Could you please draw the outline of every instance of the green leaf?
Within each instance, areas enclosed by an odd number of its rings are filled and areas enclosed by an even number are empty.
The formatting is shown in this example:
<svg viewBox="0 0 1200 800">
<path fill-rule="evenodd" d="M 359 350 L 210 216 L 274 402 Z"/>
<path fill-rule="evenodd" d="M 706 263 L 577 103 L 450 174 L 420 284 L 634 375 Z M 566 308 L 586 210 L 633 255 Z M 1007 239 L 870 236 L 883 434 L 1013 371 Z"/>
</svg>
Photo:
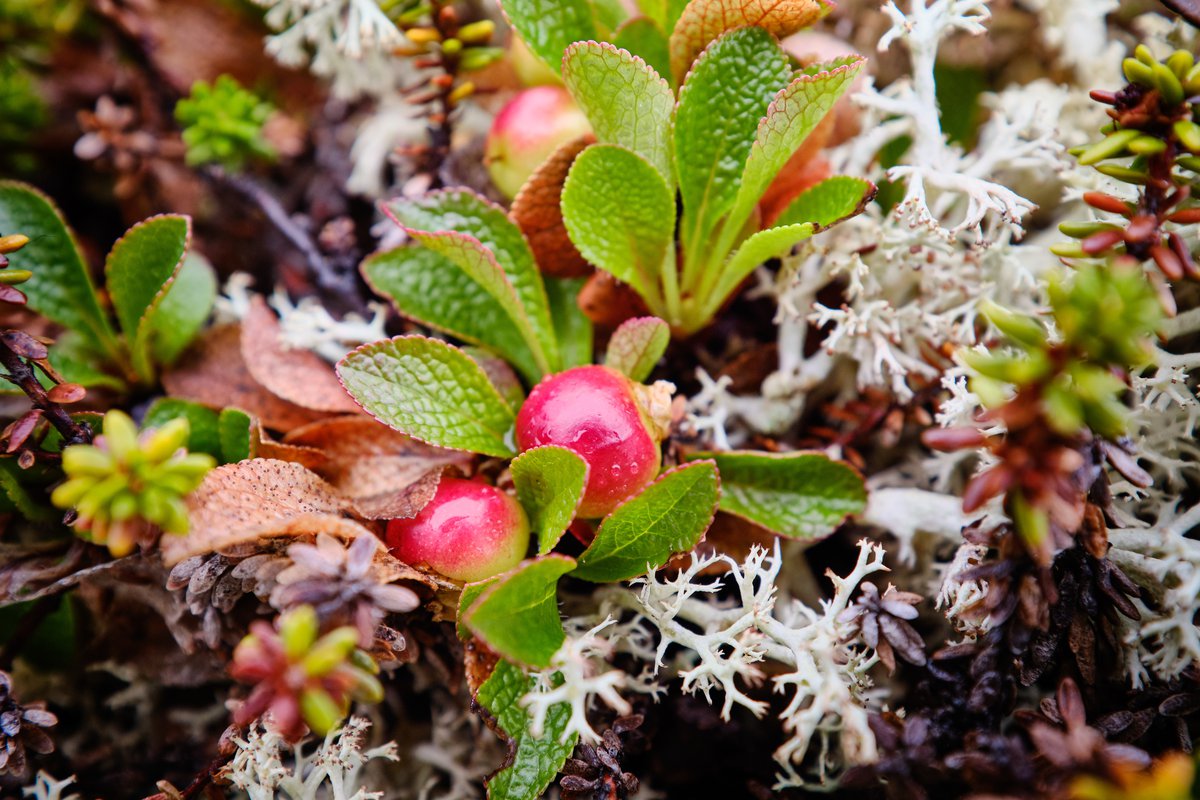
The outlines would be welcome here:
<svg viewBox="0 0 1200 800">
<path fill-rule="evenodd" d="M 462 618 L 469 630 L 502 656 L 517 663 L 536 668 L 548 668 L 552 657 L 566 640 L 558 610 L 557 595 L 557 579 L 575 568 L 575 560 L 565 555 L 551 554 L 527 561 L 499 577 L 471 605 Z"/>
<path fill-rule="evenodd" d="M 674 152 L 684 210 L 683 240 L 693 250 L 702 249 L 716 223 L 733 205 L 759 122 L 771 100 L 787 85 L 792 73 L 789 61 L 778 42 L 762 28 L 741 28 L 724 35 L 705 50 L 691 70 L 681 90 L 674 128 Z"/>
<path fill-rule="evenodd" d="M 400 314 L 428 327 L 451 335 L 465 342 L 488 348 L 511 363 L 530 381 L 536 381 L 541 372 L 522 333 L 502 303 L 490 294 L 486 287 L 455 262 L 429 249 L 409 246 L 371 255 L 361 265 L 361 272 L 372 289 L 392 302 Z"/>
<path fill-rule="evenodd" d="M 545 555 L 553 549 L 574 518 L 587 483 L 588 467 L 585 461 L 570 449 L 554 446 L 543 446 L 528 450 L 512 461 L 510 467 L 518 498 L 529 517 L 532 527 L 538 538 L 538 555 Z"/>
<path fill-rule="evenodd" d="M 465 353 L 441 341 L 421 336 L 402 336 L 359 347 L 340 361 L 336 370 L 348 392 L 368 413 L 396 430 L 432 445 L 506 458 L 516 455 L 510 442 L 515 413 L 493 386 L 480 366 Z"/>
<path fill-rule="evenodd" d="M 255 443 L 253 437 L 253 420 L 249 414 L 237 408 L 225 408 L 219 413 L 218 426 L 220 445 L 220 458 L 223 463 L 236 463 L 255 456 Z"/>
<path fill-rule="evenodd" d="M 617 29 L 614 43 L 616 47 L 627 51 L 645 61 L 659 76 L 669 81 L 671 77 L 668 39 L 659 23 L 649 16 L 631 18 Z"/>
<path fill-rule="evenodd" d="M 529 733 L 530 717 L 519 701 L 535 687 L 535 680 L 510 663 L 501 660 L 477 692 L 476 701 L 493 716 L 510 741 L 511 762 L 487 781 L 488 800 L 533 800 L 542 796 L 574 750 L 578 737 L 574 732 L 562 741 L 571 713 L 570 705 L 564 702 L 553 705 L 547 712 L 543 735 L 536 739 Z"/>
<path fill-rule="evenodd" d="M 219 460 L 223 459 L 217 412 L 205 406 L 191 401 L 175 398 L 159 398 L 148 409 L 142 421 L 143 428 L 159 427 L 177 418 L 187 419 L 189 426 L 189 435 L 187 446 L 189 452 L 208 453 Z"/>
<path fill-rule="evenodd" d="M 503 0 L 502 7 L 506 17 L 532 51 L 557 73 L 561 68 L 564 50 L 573 42 L 599 38 L 592 7 L 586 0 Z"/>
<path fill-rule="evenodd" d="M 594 540 L 580 558 L 574 576 L 595 582 L 613 582 L 631 579 L 661 566 L 674 554 L 692 549 L 707 530 L 716 512 L 720 490 L 717 468 L 710 460 L 688 464 L 667 472 L 636 496 L 626 501 L 603 520 Z"/>
<path fill-rule="evenodd" d="M 165 295 L 148 319 L 151 354 L 156 364 L 166 366 L 173 364 L 201 330 L 211 311 L 217 294 L 217 283 L 215 273 L 206 258 L 194 252 L 189 252 Z"/>
<path fill-rule="evenodd" d="M 464 621 L 465 615 L 484 592 L 498 580 L 498 575 L 481 581 L 465 584 L 461 589 L 456 616 L 456 632 L 459 638 L 463 640 L 470 638 L 471 634 Z"/>
<path fill-rule="evenodd" d="M 523 233 L 507 216 L 504 210 L 467 189 L 433 192 L 415 200 L 397 200 L 388 204 L 387 211 L 421 243 L 449 258 L 472 273 L 506 309 L 526 338 L 535 359 L 543 371 L 552 372 L 559 368 L 557 345 L 541 275 Z M 495 281 L 491 270 L 479 265 L 481 254 L 484 260 L 500 267 L 511 289 Z M 520 305 L 514 308 L 508 300 L 513 293 Z M 468 240 L 448 235 L 447 231 L 467 236 Z"/>
<path fill-rule="evenodd" d="M 848 89 L 864 63 L 861 57 L 854 56 L 826 65 L 816 65 L 804 71 L 776 96 L 760 123 L 743 174 L 735 203 L 722 231 L 722 252 L 728 252 L 768 187 L 803 142 L 829 111 L 838 98 Z"/>
<path fill-rule="evenodd" d="M 675 100 L 670 85 L 646 62 L 627 51 L 606 43 L 580 41 L 568 48 L 563 60 L 563 75 L 566 86 L 591 123 L 596 138 L 600 143 L 620 145 L 644 157 L 662 176 L 668 187 L 674 185 L 670 129 Z"/>
<path fill-rule="evenodd" d="M 756 268 L 767 260 L 785 255 L 798 243 L 811 237 L 815 232 L 815 226 L 812 222 L 772 228 L 758 232 L 745 241 L 721 269 L 713 291 L 705 293 L 705 307 L 709 315 L 716 313 L 725 300 Z"/>
<path fill-rule="evenodd" d="M 593 145 L 579 155 L 572 166 L 564 186 L 562 198 L 563 219 L 571 240 L 587 260 L 633 287 L 652 308 L 661 304 L 658 282 L 674 233 L 675 199 L 662 178 L 645 159 L 629 150 L 615 145 Z"/>
<path fill-rule="evenodd" d="M 793 200 L 775 221 L 774 227 L 806 223 L 814 223 L 817 232 L 860 213 L 875 195 L 876 187 L 871 182 L 864 179 L 845 176 L 834 176 L 818 183 L 803 192 Z"/>
<path fill-rule="evenodd" d="M 56 511 L 44 498 L 41 502 L 37 501 L 22 482 L 21 477 L 27 473 L 18 466 L 14 457 L 0 459 L 0 492 L 10 501 L 12 506 L 24 519 L 38 523 L 47 523 L 61 517 L 61 512 Z"/>
<path fill-rule="evenodd" d="M 593 363 L 593 324 L 578 305 L 578 296 L 587 278 L 570 278 L 566 279 L 544 278 L 552 316 L 564 369 Z"/>
<path fill-rule="evenodd" d="M 813 540 L 827 536 L 849 515 L 861 512 L 866 504 L 866 490 L 861 475 L 849 465 L 832 460 L 820 453 L 799 453 L 777 454 L 757 452 L 696 453 L 692 458 L 715 460 L 720 473 L 722 486 L 721 510 L 734 514 L 789 538 Z"/>
<path fill-rule="evenodd" d="M 605 359 L 605 364 L 624 373 L 635 382 L 645 382 L 665 352 L 670 340 L 670 328 L 664 321 L 655 317 L 642 317 L 628 320 L 621 324 L 610 338 Z"/>
<path fill-rule="evenodd" d="M 49 348 L 49 357 L 51 364 L 66 382 L 80 384 L 87 388 L 106 388 L 123 393 L 128 387 L 124 381 L 104 370 L 104 355 L 94 350 L 92 340 L 81 334 L 71 331 L 65 331 Z"/>
<path fill-rule="evenodd" d="M 19 233 L 29 236 L 30 242 L 11 258 L 15 268 L 32 270 L 33 276 L 19 288 L 28 296 L 28 307 L 51 320 L 88 337 L 97 349 L 114 359 L 120 351 L 111 325 L 101 308 L 91 276 L 76 242 L 57 208 L 45 195 L 28 185 L 13 181 L 0 181 L 0 235 Z"/>
<path fill-rule="evenodd" d="M 159 306 L 182 263 L 191 238 L 191 221 L 189 217 L 178 215 L 159 215 L 140 222 L 128 230 L 114 245 L 107 258 L 105 267 L 106 281 L 119 325 L 127 340 L 135 371 L 141 379 L 148 382 L 152 379 L 148 339 L 152 325 L 149 320 L 155 307 Z"/>
<path fill-rule="evenodd" d="M 825 0 L 691 0 L 681 10 L 679 0 L 668 0 L 668 14 L 675 17 L 669 27 L 672 70 L 680 80 L 701 51 L 721 35 L 734 29 L 756 27 L 764 30 L 776 38 L 781 39 L 814 23 L 830 10 L 833 5 Z"/>
</svg>

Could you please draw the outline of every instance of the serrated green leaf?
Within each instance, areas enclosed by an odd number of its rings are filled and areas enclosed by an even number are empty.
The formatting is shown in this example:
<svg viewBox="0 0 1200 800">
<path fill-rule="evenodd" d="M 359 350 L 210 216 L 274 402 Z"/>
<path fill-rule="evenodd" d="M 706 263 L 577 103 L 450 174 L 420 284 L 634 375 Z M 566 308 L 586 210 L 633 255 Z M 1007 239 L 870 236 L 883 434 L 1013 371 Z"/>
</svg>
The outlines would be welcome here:
<svg viewBox="0 0 1200 800">
<path fill-rule="evenodd" d="M 682 87 L 674 125 L 674 153 L 684 211 L 681 235 L 692 256 L 698 256 L 720 218 L 732 208 L 760 119 L 771 100 L 787 85 L 793 71 L 779 43 L 762 28 L 744 28 L 732 31 L 713 42 L 700 56 Z"/>
<path fill-rule="evenodd" d="M 558 610 L 557 595 L 557 579 L 575 568 L 575 560 L 565 555 L 551 554 L 527 561 L 499 577 L 471 604 L 463 619 L 468 629 L 504 658 L 535 668 L 545 668 L 566 639 Z"/>
<path fill-rule="evenodd" d="M 722 488 L 720 508 L 789 538 L 813 540 L 827 536 L 849 515 L 862 512 L 866 501 L 866 490 L 861 475 L 850 466 L 817 453 L 798 453 L 778 454 L 755 452 L 698 453 L 693 458 L 714 460 L 720 472 Z"/>
<path fill-rule="evenodd" d="M 634 18 L 627 21 L 617 29 L 614 41 L 616 47 L 627 51 L 643 60 L 660 76 L 669 82 L 671 78 L 669 49 L 667 37 L 660 23 L 648 16 Z"/>
<path fill-rule="evenodd" d="M 538 539 L 538 555 L 545 555 L 553 549 L 574 519 L 587 482 L 588 468 L 586 462 L 575 453 L 565 448 L 554 446 L 544 446 L 528 450 L 512 461 L 510 467 L 517 495 L 530 520 L 531 526 Z"/>
<path fill-rule="evenodd" d="M 619 326 L 610 339 L 605 360 L 606 365 L 622 372 L 635 382 L 645 382 L 665 352 L 670 340 L 670 328 L 664 321 L 655 317 L 641 317 L 628 320 Z"/>
<path fill-rule="evenodd" d="M 217 294 L 216 275 L 207 259 L 197 253 L 189 252 L 164 297 L 148 318 L 148 333 L 152 357 L 157 365 L 166 366 L 173 364 L 197 335 L 209 317 Z"/>
<path fill-rule="evenodd" d="M 563 60 L 563 73 L 565 85 L 588 118 L 598 142 L 622 146 L 644 157 L 662 176 L 668 187 L 674 186 L 670 129 L 675 100 L 670 85 L 643 60 L 611 44 L 581 41 L 568 48 Z"/>
<path fill-rule="evenodd" d="M 365 280 L 377 293 L 389 299 L 401 314 L 425 326 L 451 335 L 465 342 L 489 349 L 508 361 L 530 381 L 536 381 L 541 372 L 522 333 L 501 303 L 479 282 L 452 260 L 424 247 L 403 247 L 373 255 L 364 260 L 360 268 Z"/>
<path fill-rule="evenodd" d="M 812 131 L 852 83 L 864 63 L 861 57 L 854 56 L 828 65 L 816 65 L 804 71 L 776 96 L 760 123 L 743 172 L 736 200 L 723 228 L 718 252 L 729 252 L 767 188 Z"/>
<path fill-rule="evenodd" d="M 574 750 L 579 736 L 573 732 L 561 742 L 571 715 L 570 705 L 564 702 L 551 706 L 547 713 L 542 737 L 536 739 L 529 733 L 530 717 L 519 701 L 535 686 L 534 680 L 512 664 L 501 660 L 477 693 L 476 701 L 492 715 L 510 740 L 511 763 L 488 779 L 487 790 L 489 800 L 533 800 L 541 796 L 560 771 Z"/>
<path fill-rule="evenodd" d="M 631 579 L 663 565 L 673 554 L 691 550 L 707 530 L 716 512 L 720 490 L 717 468 L 710 460 L 687 464 L 667 472 L 636 496 L 626 501 L 603 520 L 593 542 L 580 557 L 574 576 L 595 582 L 613 582 Z"/>
<path fill-rule="evenodd" d="M 864 179 L 846 176 L 834 176 L 818 183 L 798 195 L 777 218 L 773 228 L 805 223 L 814 223 L 818 232 L 839 222 L 859 214 L 875 195 L 876 187 L 871 182 Z"/>
<path fill-rule="evenodd" d="M 544 278 L 556 335 L 558 339 L 563 369 L 593 363 L 593 324 L 578 305 L 578 296 L 587 278 L 572 278 L 566 279 Z"/>
<path fill-rule="evenodd" d="M 561 69 L 564 50 L 573 42 L 600 38 L 591 5 L 585 0 L 503 0 L 501 5 L 506 17 L 533 53 L 545 62 L 556 73 Z"/>
<path fill-rule="evenodd" d="M 218 416 L 218 429 L 220 444 L 220 452 L 219 457 L 223 463 L 237 463 L 255 456 L 256 444 L 252 435 L 254 426 L 252 417 L 244 411 L 234 408 L 224 408 Z"/>
<path fill-rule="evenodd" d="M 707 302 L 707 314 L 715 314 L 728 296 L 760 265 L 766 261 L 786 254 L 798 243 L 811 237 L 815 231 L 815 226 L 812 222 L 772 228 L 758 232 L 745 241 L 721 269 L 712 292 L 701 291 Z"/>
<path fill-rule="evenodd" d="M 524 235 L 500 208 L 467 189 L 434 192 L 415 200 L 397 200 L 388 204 L 388 211 L 424 245 L 468 269 L 505 308 L 525 337 L 536 361 L 544 372 L 559 370 L 558 350 L 541 276 Z M 472 241 L 481 246 L 483 258 L 499 267 L 518 303 L 515 309 L 508 300 L 510 291 L 495 282 L 491 270 L 479 266 L 480 248 L 472 247 Z M 465 235 L 468 240 L 446 235 L 447 231 Z"/>
<path fill-rule="evenodd" d="M 644 158 L 625 148 L 613 145 L 593 145 L 579 155 L 572 166 L 563 189 L 562 201 L 563 219 L 571 240 L 588 261 L 630 285 L 654 308 L 661 305 L 659 277 L 674 236 L 675 199 L 660 175 Z"/>
<path fill-rule="evenodd" d="M 0 181 L 0 235 L 19 233 L 29 236 L 30 242 L 10 259 L 17 268 L 32 270 L 33 276 L 20 287 L 27 297 L 30 309 L 90 339 L 96 349 L 115 360 L 120 350 L 111 325 L 101 308 L 90 273 L 72 233 L 67 227 L 58 209 L 45 195 L 28 185 L 13 181 Z"/>
<path fill-rule="evenodd" d="M 346 356 L 337 366 L 338 375 L 349 393 L 368 413 L 396 430 L 432 445 L 506 458 L 516 455 L 510 442 L 515 413 L 490 382 L 482 368 L 465 353 L 441 341 L 419 336 L 402 336 L 361 347 Z"/>
<path fill-rule="evenodd" d="M 175 419 L 182 418 L 189 422 L 189 437 L 186 445 L 189 452 L 207 453 L 220 460 L 222 459 L 221 440 L 217 412 L 207 407 L 191 401 L 175 398 L 159 398 L 148 409 L 142 421 L 142 428 L 152 428 L 159 427 Z"/>
<path fill-rule="evenodd" d="M 105 267 L 106 281 L 119 325 L 126 338 L 132 358 L 134 370 L 143 381 L 150 381 L 153 375 L 148 344 L 153 309 L 161 303 L 170 284 L 181 267 L 191 238 L 191 219 L 181 215 L 160 215 L 143 221 L 130 228 L 114 245 L 107 258 Z"/>
<path fill-rule="evenodd" d="M 781 39 L 814 23 L 833 6 L 823 0 L 691 0 L 680 10 L 676 0 L 669 3 L 670 12 L 677 15 L 671 31 L 670 43 L 672 68 L 677 78 L 681 78 L 702 50 L 721 35 L 734 29 L 752 27 L 760 28 Z"/>
</svg>

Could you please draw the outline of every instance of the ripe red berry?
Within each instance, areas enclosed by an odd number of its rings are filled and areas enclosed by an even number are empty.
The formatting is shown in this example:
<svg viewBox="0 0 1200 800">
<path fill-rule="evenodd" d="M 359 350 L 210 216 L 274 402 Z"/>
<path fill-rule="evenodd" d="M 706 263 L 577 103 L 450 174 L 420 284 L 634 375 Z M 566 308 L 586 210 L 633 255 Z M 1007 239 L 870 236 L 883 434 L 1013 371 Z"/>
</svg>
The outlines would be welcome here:
<svg viewBox="0 0 1200 800">
<path fill-rule="evenodd" d="M 585 115 L 579 109 L 565 89 L 557 86 L 537 86 L 518 93 L 496 116 L 486 141 L 485 162 L 494 184 L 506 197 L 513 198 L 533 172 L 562 145 L 590 132 L 591 128 Z"/>
<path fill-rule="evenodd" d="M 473 481 L 443 477 L 432 500 L 414 518 L 390 520 L 385 537 L 389 550 L 399 560 L 412 565 L 424 564 L 452 579 L 468 582 L 483 580 L 515 567 L 525 557 L 530 537 L 530 526 L 525 512 L 515 499 L 493 486 Z"/>
<path fill-rule="evenodd" d="M 661 466 L 660 442 L 664 428 L 647 409 L 644 402 L 657 390 L 635 383 L 616 370 L 601 366 L 579 366 L 546 378 L 534 388 L 518 414 L 516 425 L 517 444 L 521 451 L 540 446 L 555 445 L 572 450 L 589 465 L 589 476 L 578 514 L 582 518 L 604 517 L 626 498 L 640 490 L 655 478 Z"/>
</svg>

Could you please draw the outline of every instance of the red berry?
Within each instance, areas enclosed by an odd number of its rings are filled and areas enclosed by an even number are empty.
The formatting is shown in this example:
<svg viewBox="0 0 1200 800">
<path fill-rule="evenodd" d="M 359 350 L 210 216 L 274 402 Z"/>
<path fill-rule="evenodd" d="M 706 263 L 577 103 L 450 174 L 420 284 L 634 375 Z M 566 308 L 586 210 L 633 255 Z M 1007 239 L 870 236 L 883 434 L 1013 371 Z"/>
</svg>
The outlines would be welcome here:
<svg viewBox="0 0 1200 800">
<path fill-rule="evenodd" d="M 661 466 L 661 428 L 644 409 L 638 395 L 651 391 L 613 369 L 601 366 L 579 366 L 546 378 L 534 388 L 518 414 L 516 425 L 517 444 L 521 451 L 540 446 L 555 445 L 572 450 L 589 465 L 589 478 L 578 513 L 581 518 L 604 517 L 626 498 L 640 490 L 655 478 Z"/>
<path fill-rule="evenodd" d="M 483 580 L 515 567 L 525 557 L 530 537 L 530 526 L 525 512 L 515 499 L 493 486 L 473 481 L 443 477 L 432 500 L 413 518 L 391 520 L 388 525 L 386 539 L 389 550 L 399 560 L 412 565 L 424 564 L 452 579 L 468 582 Z"/>
<path fill-rule="evenodd" d="M 578 108 L 566 90 L 557 86 L 539 86 L 519 92 L 494 118 L 486 143 L 485 162 L 494 184 L 506 197 L 513 198 L 533 172 L 560 146 L 592 131 L 587 118 Z"/>
</svg>

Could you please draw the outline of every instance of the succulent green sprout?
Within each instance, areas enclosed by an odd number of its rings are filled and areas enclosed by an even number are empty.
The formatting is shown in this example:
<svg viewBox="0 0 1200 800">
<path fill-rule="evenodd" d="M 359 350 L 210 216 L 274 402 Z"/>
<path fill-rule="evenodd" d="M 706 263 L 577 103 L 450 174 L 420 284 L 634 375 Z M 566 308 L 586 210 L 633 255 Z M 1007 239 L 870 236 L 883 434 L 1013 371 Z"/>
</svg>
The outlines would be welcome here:
<svg viewBox="0 0 1200 800">
<path fill-rule="evenodd" d="M 239 172 L 253 159 L 273 161 L 278 154 L 263 135 L 264 124 L 275 111 L 274 106 L 244 88 L 230 75 L 220 75 L 212 85 L 202 80 L 193 84 L 191 95 L 176 104 L 175 118 L 183 127 L 182 138 L 187 147 L 186 161 L 189 165 L 218 164 L 232 172 Z"/>
<path fill-rule="evenodd" d="M 159 428 L 139 432 L 133 420 L 122 411 L 112 410 L 105 415 L 101 434 L 92 445 L 70 445 L 62 451 L 62 465 L 67 478 L 51 495 L 52 503 L 61 508 L 74 508 L 78 514 L 77 528 L 93 542 L 107 546 L 114 556 L 127 555 L 140 542 L 152 537 L 158 530 L 184 535 L 188 530 L 188 518 L 183 498 L 200 484 L 204 475 L 217 464 L 210 455 L 186 452 L 190 426 L 185 418 L 175 419 Z"/>
</svg>

